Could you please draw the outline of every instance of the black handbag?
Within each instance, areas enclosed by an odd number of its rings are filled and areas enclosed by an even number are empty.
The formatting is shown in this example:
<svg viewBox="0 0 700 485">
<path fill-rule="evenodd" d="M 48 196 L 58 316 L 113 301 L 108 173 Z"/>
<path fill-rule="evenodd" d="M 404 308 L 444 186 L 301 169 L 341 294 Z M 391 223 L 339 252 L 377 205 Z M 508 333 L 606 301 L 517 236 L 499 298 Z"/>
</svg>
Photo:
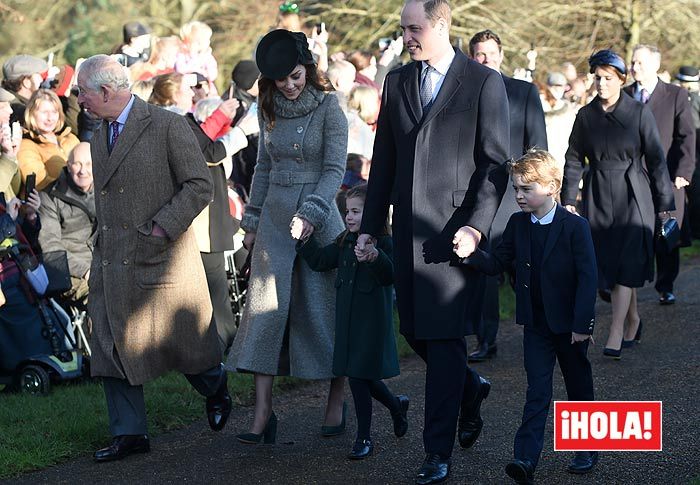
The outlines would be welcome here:
<svg viewBox="0 0 700 485">
<path fill-rule="evenodd" d="M 658 248 L 666 252 L 670 252 L 680 245 L 680 238 L 681 232 L 676 219 L 677 218 L 671 217 L 661 224 L 657 240 Z"/>
<path fill-rule="evenodd" d="M 48 286 L 45 292 L 46 297 L 57 296 L 71 289 L 71 280 L 66 251 L 60 250 L 56 251 L 47 251 L 42 254 L 43 262 L 48 278 Z"/>
</svg>

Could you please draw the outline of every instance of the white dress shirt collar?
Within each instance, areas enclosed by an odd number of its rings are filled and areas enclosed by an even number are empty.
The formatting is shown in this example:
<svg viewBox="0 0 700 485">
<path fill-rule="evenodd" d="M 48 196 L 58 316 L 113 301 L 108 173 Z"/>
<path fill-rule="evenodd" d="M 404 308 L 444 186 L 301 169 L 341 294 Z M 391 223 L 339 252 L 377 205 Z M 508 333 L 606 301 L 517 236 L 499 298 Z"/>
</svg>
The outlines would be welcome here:
<svg viewBox="0 0 700 485">
<path fill-rule="evenodd" d="M 557 204 L 555 203 L 552 209 L 539 220 L 532 212 L 530 218 L 532 223 L 538 223 L 541 225 L 546 225 L 551 224 L 554 218 L 555 212 L 556 212 Z"/>
</svg>

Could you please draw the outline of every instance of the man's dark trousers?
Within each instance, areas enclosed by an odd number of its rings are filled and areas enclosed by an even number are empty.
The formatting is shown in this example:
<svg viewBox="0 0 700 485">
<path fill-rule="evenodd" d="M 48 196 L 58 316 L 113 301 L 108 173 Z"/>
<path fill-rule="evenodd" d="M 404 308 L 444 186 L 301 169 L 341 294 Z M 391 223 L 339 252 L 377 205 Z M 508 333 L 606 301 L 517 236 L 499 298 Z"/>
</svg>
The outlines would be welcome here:
<svg viewBox="0 0 700 485">
<path fill-rule="evenodd" d="M 479 375 L 466 365 L 467 357 L 467 349 L 465 339 L 417 340 L 410 336 L 404 336 L 411 347 L 426 363 L 425 405 L 425 420 L 423 436 L 425 452 L 429 454 L 437 453 L 444 458 L 450 458 L 453 449 L 461 402 L 472 403 L 477 395 L 480 383 Z"/>
<path fill-rule="evenodd" d="M 558 361 L 563 375 L 569 401 L 594 401 L 592 374 L 590 363 L 587 358 L 588 340 L 571 345 L 571 333 L 555 335 L 546 325 L 541 325 L 525 326 L 523 339 L 524 361 L 528 384 L 522 422 L 516 434 L 514 445 L 514 458 L 521 460 L 528 460 L 536 468 L 543 446 L 544 432 L 552 395 L 552 381 L 555 362 Z"/>
</svg>

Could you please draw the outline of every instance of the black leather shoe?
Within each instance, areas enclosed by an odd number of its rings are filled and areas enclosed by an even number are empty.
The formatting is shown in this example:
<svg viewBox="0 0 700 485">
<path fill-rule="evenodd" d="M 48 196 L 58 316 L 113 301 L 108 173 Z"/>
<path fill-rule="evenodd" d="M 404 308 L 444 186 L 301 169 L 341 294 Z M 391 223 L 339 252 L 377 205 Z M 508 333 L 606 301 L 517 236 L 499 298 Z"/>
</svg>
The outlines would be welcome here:
<svg viewBox="0 0 700 485">
<path fill-rule="evenodd" d="M 147 435 L 122 435 L 114 437 L 112 443 L 108 446 L 99 450 L 94 453 L 94 460 L 98 462 L 105 462 L 119 460 L 129 455 L 139 453 L 145 453 L 150 451 L 150 443 Z"/>
<path fill-rule="evenodd" d="M 598 289 L 598 294 L 601 300 L 608 303 L 611 303 L 611 294 L 610 290 L 604 289 Z"/>
<path fill-rule="evenodd" d="M 425 485 L 443 482 L 448 478 L 451 464 L 450 458 L 443 458 L 438 454 L 427 454 L 427 455 L 416 477 L 416 484 L 421 485 Z"/>
<path fill-rule="evenodd" d="M 486 343 L 483 343 L 478 345 L 478 346 L 473 352 L 468 355 L 468 362 L 472 363 L 475 362 L 482 362 L 496 356 L 497 352 L 497 345 L 495 344 L 490 345 Z"/>
<path fill-rule="evenodd" d="M 505 467 L 506 474 L 518 484 L 525 484 L 527 485 L 534 484 L 534 467 L 529 461 L 515 459 Z"/>
<path fill-rule="evenodd" d="M 673 293 L 671 292 L 661 292 L 659 298 L 659 304 L 662 305 L 671 305 L 675 303 L 676 299 Z"/>
<path fill-rule="evenodd" d="M 598 461 L 599 457 L 599 452 L 595 451 L 580 451 L 575 453 L 574 457 L 571 461 L 567 469 L 568 473 L 579 474 L 585 474 L 591 471 Z"/>
<path fill-rule="evenodd" d="M 206 409 L 208 421 L 211 429 L 215 431 L 219 431 L 224 428 L 232 409 L 232 400 L 227 390 L 226 389 L 224 395 L 218 396 L 208 397 L 206 401 Z"/>
<path fill-rule="evenodd" d="M 486 399 L 490 391 L 491 386 L 490 382 L 482 377 L 479 377 L 480 381 L 479 390 L 474 402 L 470 403 L 466 403 L 462 402 L 458 424 L 458 439 L 461 447 L 466 449 L 471 447 L 477 439 L 483 427 L 483 421 L 480 415 L 480 407 L 484 399 Z"/>
<path fill-rule="evenodd" d="M 372 454 L 373 450 L 373 444 L 371 439 L 357 439 L 354 444 L 352 449 L 348 456 L 349 459 L 354 460 L 361 460 Z"/>
</svg>

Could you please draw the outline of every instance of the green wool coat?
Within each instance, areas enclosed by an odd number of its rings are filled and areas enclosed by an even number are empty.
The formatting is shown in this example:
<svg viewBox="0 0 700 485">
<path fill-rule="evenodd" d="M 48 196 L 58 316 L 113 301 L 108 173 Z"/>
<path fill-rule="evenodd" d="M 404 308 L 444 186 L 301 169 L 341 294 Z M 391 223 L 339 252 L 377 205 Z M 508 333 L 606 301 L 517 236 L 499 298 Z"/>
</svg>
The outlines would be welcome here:
<svg viewBox="0 0 700 485">
<path fill-rule="evenodd" d="M 362 379 L 374 380 L 392 377 L 399 374 L 398 358 L 393 323 L 393 305 L 392 286 L 393 280 L 392 241 L 390 236 L 380 237 L 377 244 L 379 255 L 373 263 L 359 263 L 353 251 L 357 240 L 357 233 L 348 233 L 341 245 L 334 242 L 322 248 L 312 236 L 306 244 L 297 244 L 297 251 L 314 271 L 328 271 L 337 268 L 336 286 L 336 323 L 333 359 L 333 373 L 337 376 L 345 376 Z"/>
</svg>

